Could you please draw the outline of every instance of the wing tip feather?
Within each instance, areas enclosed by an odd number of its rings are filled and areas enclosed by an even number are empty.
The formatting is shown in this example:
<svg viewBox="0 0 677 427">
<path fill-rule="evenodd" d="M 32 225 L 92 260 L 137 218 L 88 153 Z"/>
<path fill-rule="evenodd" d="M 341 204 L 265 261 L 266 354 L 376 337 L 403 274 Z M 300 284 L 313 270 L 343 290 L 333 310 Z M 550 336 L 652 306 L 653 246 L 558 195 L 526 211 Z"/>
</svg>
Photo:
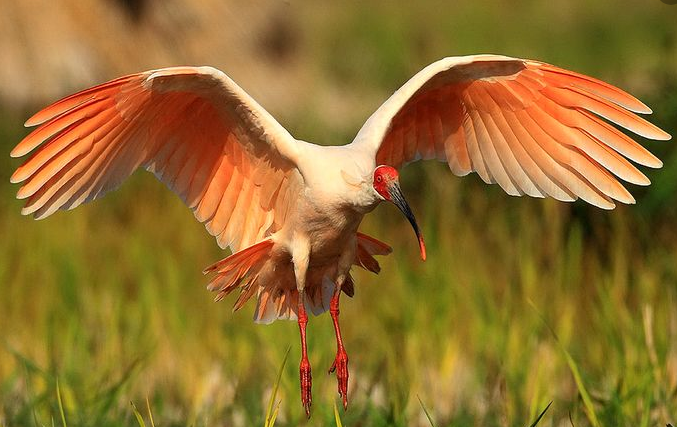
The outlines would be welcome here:
<svg viewBox="0 0 677 427">
<path fill-rule="evenodd" d="M 41 219 L 39 218 L 38 218 L 34 215 L 33 214 L 37 211 L 38 208 L 34 206 L 30 205 L 28 205 L 22 208 L 20 214 L 26 216 L 33 215 L 34 218 L 35 219 Z"/>
<path fill-rule="evenodd" d="M 10 177 L 9 182 L 12 184 L 16 184 L 24 181 L 25 179 L 19 173 L 20 168 L 18 168 Z"/>
<path fill-rule="evenodd" d="M 657 132 L 658 130 L 657 135 L 656 137 L 652 137 L 651 139 L 662 141 L 668 141 L 672 139 L 672 135 L 668 133 L 662 129 L 656 126 Z"/>
<path fill-rule="evenodd" d="M 27 153 L 25 150 L 21 149 L 19 144 L 12 149 L 10 153 L 10 157 L 15 158 L 21 157 L 25 155 Z"/>
<path fill-rule="evenodd" d="M 47 119 L 42 119 L 39 117 L 42 112 L 43 111 L 40 111 L 29 118 L 24 122 L 23 126 L 27 128 L 33 127 L 38 125 L 44 122 Z"/>
</svg>

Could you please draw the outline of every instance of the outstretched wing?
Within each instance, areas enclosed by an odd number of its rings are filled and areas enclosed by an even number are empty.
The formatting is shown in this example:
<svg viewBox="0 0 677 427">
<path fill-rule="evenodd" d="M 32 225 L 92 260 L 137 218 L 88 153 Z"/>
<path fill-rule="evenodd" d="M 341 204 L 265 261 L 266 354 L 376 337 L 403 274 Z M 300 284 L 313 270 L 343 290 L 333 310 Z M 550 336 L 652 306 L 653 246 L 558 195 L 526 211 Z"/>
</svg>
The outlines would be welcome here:
<svg viewBox="0 0 677 427">
<path fill-rule="evenodd" d="M 539 62 L 494 55 L 477 55 L 443 59 L 428 66 L 417 74 L 395 93 L 369 118 L 352 143 L 374 156 L 377 165 L 384 164 L 399 168 L 418 159 L 436 159 L 447 162 L 453 173 L 460 176 L 476 171 L 486 183 L 497 183 L 510 195 L 550 196 L 562 201 L 572 201 L 579 198 L 605 209 L 614 208 L 614 200 L 631 204 L 635 200 L 616 178 L 640 185 L 649 185 L 649 179 L 626 159 L 654 168 L 662 167 L 662 162 L 636 142 L 607 122 L 612 122 L 646 138 L 661 140 L 670 139 L 670 135 L 633 113 L 650 114 L 650 109 L 634 97 L 615 87 L 596 79 Z"/>
<path fill-rule="evenodd" d="M 223 73 L 211 67 L 173 67 L 126 76 L 83 91 L 63 99 L 40 111 L 26 122 L 27 126 L 40 125 L 14 148 L 10 155 L 17 157 L 34 152 L 11 176 L 11 182 L 23 182 L 16 197 L 28 200 L 21 213 L 41 219 L 60 209 L 70 209 L 99 197 L 116 187 L 140 166 L 151 171 L 180 197 L 224 249 L 228 245 L 235 251 L 254 243 L 275 230 L 283 223 L 291 201 L 299 191 L 300 176 L 295 165 L 298 147 L 294 138 L 245 92 Z"/>
</svg>

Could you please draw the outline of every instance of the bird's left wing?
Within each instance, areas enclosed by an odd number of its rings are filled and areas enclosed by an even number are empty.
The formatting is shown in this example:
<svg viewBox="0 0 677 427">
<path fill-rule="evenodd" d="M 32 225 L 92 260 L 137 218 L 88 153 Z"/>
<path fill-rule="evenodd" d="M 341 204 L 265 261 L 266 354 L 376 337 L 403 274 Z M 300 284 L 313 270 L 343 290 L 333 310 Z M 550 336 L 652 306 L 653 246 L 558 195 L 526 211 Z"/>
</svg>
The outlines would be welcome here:
<svg viewBox="0 0 677 427">
<path fill-rule="evenodd" d="M 11 151 L 13 158 L 34 152 L 12 175 L 11 182 L 23 182 L 16 197 L 28 200 L 21 213 L 43 219 L 59 209 L 70 209 L 94 199 L 115 188 L 135 170 L 142 167 L 152 172 L 181 198 L 222 247 L 229 246 L 235 251 L 251 244 L 280 227 L 299 188 L 300 175 L 296 169 L 297 141 L 269 114 L 225 74 L 211 67 L 173 67 L 126 76 L 83 91 L 63 99 L 40 111 L 26 122 L 27 126 L 40 125 Z"/>
<path fill-rule="evenodd" d="M 443 59 L 424 68 L 389 98 L 368 120 L 353 141 L 353 146 L 374 156 L 377 165 L 384 164 L 399 168 L 417 159 L 436 159 L 447 162 L 453 173 L 462 176 L 474 171 L 487 183 L 497 183 L 510 195 L 550 196 L 567 202 L 581 198 L 602 208 L 612 209 L 615 200 L 633 204 L 634 199 L 615 177 L 635 184 L 648 185 L 649 179 L 625 158 L 652 168 L 663 164 L 642 146 L 608 123 L 612 122 L 648 139 L 667 140 L 671 136 L 635 114 L 652 112 L 648 107 L 624 91 L 596 79 L 540 62 L 495 55 L 476 55 Z"/>
</svg>

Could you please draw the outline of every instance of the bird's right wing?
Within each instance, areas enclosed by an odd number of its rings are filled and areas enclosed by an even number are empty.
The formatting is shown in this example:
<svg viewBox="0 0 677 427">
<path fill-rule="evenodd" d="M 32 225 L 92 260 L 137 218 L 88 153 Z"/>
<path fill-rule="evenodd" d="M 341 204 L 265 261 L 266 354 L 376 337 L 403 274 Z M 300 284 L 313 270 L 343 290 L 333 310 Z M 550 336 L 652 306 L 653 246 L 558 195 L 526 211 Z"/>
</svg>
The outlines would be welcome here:
<svg viewBox="0 0 677 427">
<path fill-rule="evenodd" d="M 596 79 L 540 62 L 494 55 L 443 58 L 423 69 L 398 90 L 369 118 L 352 143 L 355 148 L 366 151 L 377 163 L 399 168 L 418 159 L 435 159 L 447 162 L 453 173 L 460 176 L 476 171 L 486 183 L 497 183 L 510 195 L 550 196 L 562 201 L 573 201 L 579 197 L 602 208 L 614 208 L 614 200 L 632 204 L 635 200 L 615 177 L 640 185 L 648 185 L 650 180 L 626 159 L 651 167 L 660 167 L 663 163 L 648 151 L 609 123 L 614 123 L 646 138 L 664 140 L 671 136 L 633 113 L 651 113 L 650 109 L 634 97 L 613 86 Z"/>
<path fill-rule="evenodd" d="M 300 188 L 300 175 L 296 168 L 297 144 L 294 138 L 269 114 L 225 74 L 210 67 L 173 67 L 126 76 L 83 91 L 63 99 L 40 111 L 26 122 L 27 126 L 40 125 L 14 148 L 10 155 L 17 157 L 34 152 L 12 175 L 11 182 L 23 182 L 16 197 L 28 200 L 21 213 L 41 219 L 60 209 L 70 209 L 101 196 L 118 185 L 140 166 L 151 171 L 180 197 L 224 249 L 227 245 L 236 251 L 257 241 L 279 228 Z"/>
</svg>

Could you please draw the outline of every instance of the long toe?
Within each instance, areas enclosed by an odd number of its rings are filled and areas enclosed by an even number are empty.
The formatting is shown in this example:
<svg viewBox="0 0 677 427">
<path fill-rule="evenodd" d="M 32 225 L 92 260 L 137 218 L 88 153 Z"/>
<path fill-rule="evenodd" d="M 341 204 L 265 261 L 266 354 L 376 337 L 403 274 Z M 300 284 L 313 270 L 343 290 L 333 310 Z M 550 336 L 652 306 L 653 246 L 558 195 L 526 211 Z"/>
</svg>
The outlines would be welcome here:
<svg viewBox="0 0 677 427">
<path fill-rule="evenodd" d="M 336 357 L 329 371 L 331 373 L 336 371 L 337 380 L 338 392 L 342 399 L 344 409 L 347 409 L 347 393 L 349 373 L 348 370 L 348 356 L 344 349 L 340 349 L 337 353 Z"/>
<path fill-rule="evenodd" d="M 312 379 L 311 368 L 309 363 L 307 359 L 302 359 L 300 366 L 300 375 L 301 397 L 302 403 L 306 413 L 307 417 L 310 417 L 310 409 L 312 401 Z"/>
</svg>

